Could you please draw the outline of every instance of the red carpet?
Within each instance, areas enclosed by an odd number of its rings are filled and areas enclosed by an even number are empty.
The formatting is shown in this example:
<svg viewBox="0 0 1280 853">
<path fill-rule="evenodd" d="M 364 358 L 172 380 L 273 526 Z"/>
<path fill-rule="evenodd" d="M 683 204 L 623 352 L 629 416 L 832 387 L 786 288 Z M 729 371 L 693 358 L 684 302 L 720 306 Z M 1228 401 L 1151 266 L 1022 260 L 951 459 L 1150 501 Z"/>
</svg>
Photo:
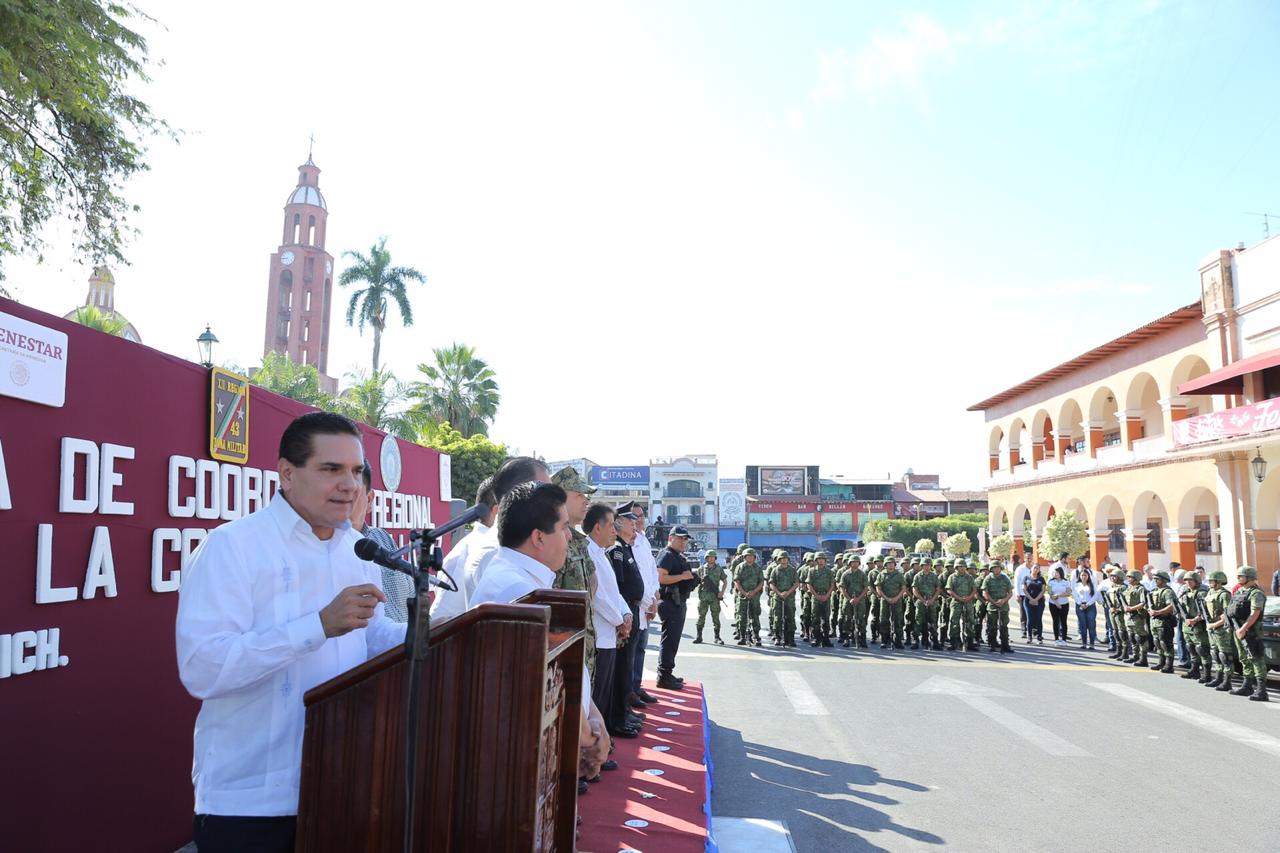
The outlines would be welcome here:
<svg viewBox="0 0 1280 853">
<path fill-rule="evenodd" d="M 641 853 L 702 853 L 706 849 L 708 784 L 703 691 L 701 683 L 687 682 L 682 691 L 659 690 L 651 681 L 644 688 L 660 700 L 644 709 L 646 717 L 640 738 L 615 740 L 614 758 L 620 769 L 603 773 L 601 781 L 592 785 L 589 793 L 579 799 L 579 812 L 583 821 L 577 850 L 592 853 L 614 853 L 631 850 Z M 626 826 L 627 821 L 648 823 L 643 826 Z M 661 770 L 662 774 L 649 774 L 646 770 Z"/>
</svg>

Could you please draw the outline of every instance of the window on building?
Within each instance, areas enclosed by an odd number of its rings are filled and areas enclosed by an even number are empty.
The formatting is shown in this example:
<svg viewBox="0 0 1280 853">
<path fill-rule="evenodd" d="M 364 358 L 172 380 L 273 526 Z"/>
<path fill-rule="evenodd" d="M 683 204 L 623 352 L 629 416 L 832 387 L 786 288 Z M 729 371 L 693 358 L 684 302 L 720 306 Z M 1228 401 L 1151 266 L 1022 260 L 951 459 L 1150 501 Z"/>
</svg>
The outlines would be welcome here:
<svg viewBox="0 0 1280 853">
<path fill-rule="evenodd" d="M 1261 384 L 1263 399 L 1272 399 L 1280 397 L 1280 367 L 1272 367 L 1261 370 Z"/>
<path fill-rule="evenodd" d="M 702 491 L 699 483 L 692 480 L 674 480 L 667 484 L 665 492 L 667 497 L 686 498 L 702 497 Z"/>
<path fill-rule="evenodd" d="M 668 522 L 672 524 L 677 523 L 678 513 L 678 507 L 675 505 L 668 505 L 666 508 L 666 514 Z"/>
<path fill-rule="evenodd" d="M 300 364 L 304 366 L 308 363 L 308 355 L 307 350 L 304 349 L 300 351 Z"/>
<path fill-rule="evenodd" d="M 304 311 L 311 311 L 311 302 L 312 292 L 309 288 L 305 293 L 304 298 Z"/>
<path fill-rule="evenodd" d="M 1109 521 L 1108 525 L 1109 533 L 1108 548 L 1112 551 L 1124 551 L 1126 547 L 1126 540 L 1123 521 Z"/>
<path fill-rule="evenodd" d="M 690 507 L 689 523 L 700 524 L 702 519 L 702 507 L 698 505 L 694 505 Z"/>
<path fill-rule="evenodd" d="M 1122 440 L 1120 431 L 1108 433 L 1103 434 L 1103 446 L 1115 446 L 1121 444 Z"/>
<path fill-rule="evenodd" d="M 853 513 L 824 513 L 822 517 L 821 527 L 824 532 L 851 532 L 853 529 Z"/>
<path fill-rule="evenodd" d="M 300 242 L 301 230 L 301 220 L 299 214 L 295 214 L 293 222 L 293 236 L 292 243 L 296 245 Z"/>
<path fill-rule="evenodd" d="M 1148 530 L 1147 537 L 1148 551 L 1161 552 L 1164 550 L 1163 543 L 1163 531 L 1160 519 L 1149 519 L 1147 524 Z"/>
<path fill-rule="evenodd" d="M 1194 522 L 1196 530 L 1196 553 L 1216 554 L 1218 550 L 1215 546 L 1211 519 L 1204 517 L 1197 517 Z"/>
<path fill-rule="evenodd" d="M 754 532 L 773 532 L 781 530 L 781 513 L 751 513 L 749 517 L 749 529 Z"/>
<path fill-rule="evenodd" d="M 1076 439 L 1072 446 L 1075 453 L 1084 453 L 1086 450 L 1086 442 L 1084 438 Z"/>
<path fill-rule="evenodd" d="M 310 324 L 309 320 L 305 320 L 303 323 L 302 339 L 304 343 L 309 341 L 309 334 Z"/>
<path fill-rule="evenodd" d="M 814 532 L 816 529 L 815 514 L 811 513 L 789 513 L 787 518 L 786 527 L 788 531 L 807 532 Z"/>
<path fill-rule="evenodd" d="M 309 216 L 308 227 L 308 236 L 307 241 L 308 245 L 315 245 L 316 227 L 316 220 L 314 216 Z"/>
</svg>

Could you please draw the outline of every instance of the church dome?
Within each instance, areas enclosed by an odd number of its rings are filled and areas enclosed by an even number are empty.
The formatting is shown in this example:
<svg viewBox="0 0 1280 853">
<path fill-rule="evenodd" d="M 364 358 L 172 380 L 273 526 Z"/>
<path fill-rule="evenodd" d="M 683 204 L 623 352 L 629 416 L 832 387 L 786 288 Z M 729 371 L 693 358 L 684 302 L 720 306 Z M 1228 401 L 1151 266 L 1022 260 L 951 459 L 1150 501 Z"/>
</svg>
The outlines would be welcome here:
<svg viewBox="0 0 1280 853">
<path fill-rule="evenodd" d="M 301 204 L 307 204 L 319 207 L 327 211 L 327 206 L 323 196 L 316 186 L 298 186 L 292 193 L 287 202 L 288 205 Z"/>
</svg>

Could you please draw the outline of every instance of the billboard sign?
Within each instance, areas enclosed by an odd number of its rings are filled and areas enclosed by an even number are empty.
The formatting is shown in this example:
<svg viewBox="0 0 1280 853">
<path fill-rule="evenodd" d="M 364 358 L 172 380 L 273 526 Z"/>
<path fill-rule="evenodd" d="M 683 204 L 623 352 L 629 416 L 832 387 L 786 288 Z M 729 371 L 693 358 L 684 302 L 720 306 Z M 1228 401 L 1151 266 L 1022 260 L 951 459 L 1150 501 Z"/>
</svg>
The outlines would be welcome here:
<svg viewBox="0 0 1280 853">
<path fill-rule="evenodd" d="M 643 487 L 648 485 L 650 477 L 650 466 L 592 466 L 589 476 L 590 483 L 594 485 L 624 487 Z"/>
<path fill-rule="evenodd" d="M 806 491 L 806 469 L 802 466 L 796 467 L 780 467 L 768 468 L 762 466 L 759 470 L 761 495 L 804 495 Z"/>
</svg>

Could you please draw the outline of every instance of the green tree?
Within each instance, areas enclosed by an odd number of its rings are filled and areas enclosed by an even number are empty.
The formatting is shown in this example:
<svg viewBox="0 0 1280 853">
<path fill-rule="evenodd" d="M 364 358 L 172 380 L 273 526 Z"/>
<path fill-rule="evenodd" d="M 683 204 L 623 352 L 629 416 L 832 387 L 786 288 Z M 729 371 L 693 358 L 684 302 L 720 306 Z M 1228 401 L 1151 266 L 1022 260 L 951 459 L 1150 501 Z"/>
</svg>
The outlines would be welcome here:
<svg viewBox="0 0 1280 853">
<path fill-rule="evenodd" d="M 1048 521 L 1038 545 L 1038 556 L 1044 559 L 1055 560 L 1065 551 L 1073 560 L 1088 552 L 1088 537 L 1086 523 L 1068 510 L 1056 514 Z"/>
<path fill-rule="evenodd" d="M 424 441 L 420 432 L 419 443 L 451 456 L 451 489 L 454 497 L 469 502 L 473 501 L 481 482 L 486 478 L 495 474 L 509 455 L 505 445 L 494 443 L 482 435 L 464 436 L 447 423 L 440 423 Z"/>
<path fill-rule="evenodd" d="M 939 533 L 945 533 L 949 535 L 964 532 L 971 541 L 976 541 L 979 530 L 986 524 L 959 520 L 954 515 L 935 519 L 919 520 L 878 519 L 868 522 L 863 530 L 862 537 L 864 541 L 888 541 L 901 543 L 905 545 L 925 538 L 936 543 Z"/>
<path fill-rule="evenodd" d="M 919 554 L 931 554 L 935 544 L 933 540 L 923 537 L 917 540 L 913 548 L 913 552 Z"/>
<path fill-rule="evenodd" d="M 74 322 L 110 335 L 122 337 L 129 325 L 129 321 L 115 312 L 104 312 L 98 307 L 91 304 L 77 308 L 72 318 Z"/>
<path fill-rule="evenodd" d="M 24 0 L 0 3 L 0 258 L 24 250 L 43 251 L 42 227 L 56 215 L 67 214 L 74 223 L 72 237 L 76 250 L 96 263 L 124 260 L 121 249 L 130 230 L 126 217 L 138 209 L 125 200 L 121 187 L 130 176 L 147 168 L 142 141 L 159 132 L 172 133 L 144 102 L 126 93 L 126 88 L 148 79 L 144 71 L 149 63 L 146 40 L 129 26 L 131 19 L 150 20 L 131 5 L 99 0 Z"/>
<path fill-rule="evenodd" d="M 264 357 L 262 365 L 250 375 L 250 381 L 263 388 L 317 408 L 328 409 L 333 405 L 331 396 L 323 391 L 319 371 L 314 365 L 300 365 L 292 361 L 287 354 L 271 351 Z"/>
<path fill-rule="evenodd" d="M 1012 556 L 1015 547 L 1015 543 L 1012 535 L 1006 532 L 998 535 L 991 540 L 988 547 L 988 552 L 990 556 L 1002 560 L 1007 560 Z"/>
<path fill-rule="evenodd" d="M 366 324 L 372 326 L 374 339 L 372 361 L 372 371 L 377 374 L 380 364 L 381 337 L 386 328 L 390 303 L 394 301 L 398 307 L 404 327 L 413 325 L 412 309 L 407 294 L 408 281 L 425 282 L 425 276 L 413 267 L 392 266 L 390 253 L 386 248 L 386 237 L 382 237 L 371 248 L 367 255 L 351 249 L 343 254 L 355 262 L 343 271 L 339 279 L 339 286 L 366 285 L 353 291 L 346 313 L 346 325 L 356 325 L 361 335 Z"/>
<path fill-rule="evenodd" d="M 332 402 L 334 410 L 347 416 L 407 440 L 413 440 L 418 436 L 417 419 L 403 408 L 407 398 L 407 390 L 388 369 L 369 374 L 362 370 L 356 370 L 346 377 L 352 382 Z"/>
<path fill-rule="evenodd" d="M 962 557 L 968 555 L 972 548 L 972 543 L 968 535 L 964 531 L 950 535 L 942 544 L 943 551 L 948 555 L 952 557 Z"/>
<path fill-rule="evenodd" d="M 421 363 L 417 369 L 425 378 L 412 383 L 410 394 L 418 401 L 413 408 L 425 418 L 447 423 L 463 435 L 487 435 L 489 422 L 495 417 L 500 400 L 500 393 L 496 375 L 483 359 L 476 357 L 474 348 L 454 342 L 450 347 L 434 349 L 434 364 Z"/>
</svg>

